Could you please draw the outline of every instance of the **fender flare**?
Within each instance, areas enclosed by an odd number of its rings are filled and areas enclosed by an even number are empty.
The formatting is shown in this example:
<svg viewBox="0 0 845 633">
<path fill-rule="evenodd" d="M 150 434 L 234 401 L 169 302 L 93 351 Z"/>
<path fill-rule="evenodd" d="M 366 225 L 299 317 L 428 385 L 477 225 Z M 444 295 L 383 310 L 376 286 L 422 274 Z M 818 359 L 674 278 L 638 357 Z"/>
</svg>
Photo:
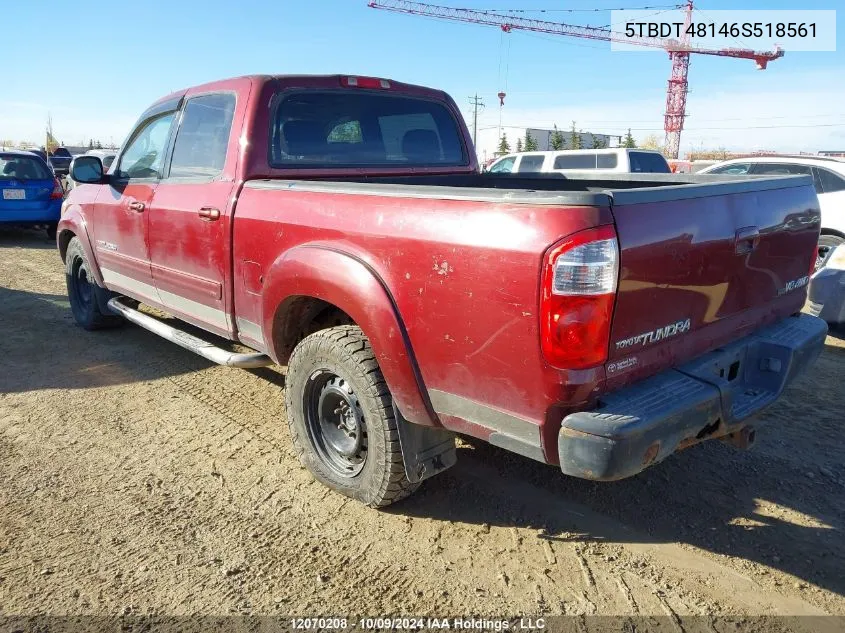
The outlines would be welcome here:
<svg viewBox="0 0 845 633">
<path fill-rule="evenodd" d="M 96 258 L 91 244 L 86 221 L 84 217 L 78 208 L 70 207 L 62 216 L 58 224 L 56 237 L 58 249 L 63 262 L 65 260 L 66 250 L 66 244 L 62 247 L 65 240 L 69 241 L 66 234 L 71 233 L 79 239 L 91 266 L 96 283 L 101 287 L 105 288 L 105 284 L 100 269 L 99 264 Z"/>
<path fill-rule="evenodd" d="M 266 274 L 262 289 L 262 327 L 270 354 L 277 363 L 285 356 L 284 350 L 276 349 L 278 328 L 285 324 L 276 319 L 285 303 L 299 297 L 317 298 L 335 306 L 349 315 L 369 339 L 389 389 L 404 418 L 413 423 L 428 426 L 441 426 L 431 403 L 406 329 L 395 300 L 386 283 L 371 266 L 352 254 L 324 245 L 302 245 L 285 252 L 271 266 Z"/>
</svg>

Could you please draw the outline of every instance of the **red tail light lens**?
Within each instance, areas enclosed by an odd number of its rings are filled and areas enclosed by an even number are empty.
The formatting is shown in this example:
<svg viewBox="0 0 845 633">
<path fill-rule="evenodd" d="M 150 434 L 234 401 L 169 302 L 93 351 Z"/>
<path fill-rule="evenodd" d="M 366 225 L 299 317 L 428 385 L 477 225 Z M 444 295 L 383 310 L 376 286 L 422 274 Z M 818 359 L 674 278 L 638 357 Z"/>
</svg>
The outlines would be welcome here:
<svg viewBox="0 0 845 633">
<path fill-rule="evenodd" d="M 344 87 L 354 87 L 372 89 L 390 89 L 390 83 L 388 80 L 370 77 L 362 77 L 349 76 L 341 78 L 341 82 Z"/>
<path fill-rule="evenodd" d="M 551 248 L 546 257 L 543 274 L 541 304 L 541 346 L 546 361 L 558 368 L 581 369 L 603 364 L 607 359 L 610 329 L 619 271 L 619 249 L 613 226 L 605 226 L 576 233 Z"/>
<path fill-rule="evenodd" d="M 50 199 L 61 199 L 64 195 L 64 191 L 60 182 L 58 178 L 54 178 L 54 188 L 50 195 Z"/>
</svg>

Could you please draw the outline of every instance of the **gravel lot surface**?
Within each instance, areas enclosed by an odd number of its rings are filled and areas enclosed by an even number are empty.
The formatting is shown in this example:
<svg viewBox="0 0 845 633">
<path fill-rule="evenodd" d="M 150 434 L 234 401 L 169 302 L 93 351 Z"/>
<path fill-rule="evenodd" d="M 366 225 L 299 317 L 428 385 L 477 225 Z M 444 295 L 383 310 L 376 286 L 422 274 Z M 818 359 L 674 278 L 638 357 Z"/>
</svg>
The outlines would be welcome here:
<svg viewBox="0 0 845 633">
<path fill-rule="evenodd" d="M 217 367 L 134 326 L 89 334 L 74 325 L 66 298 L 63 268 L 55 248 L 39 231 L 0 230 L 0 614 L 207 614 L 358 615 L 581 614 L 661 616 L 677 626 L 685 616 L 702 615 L 703 631 L 719 616 L 845 614 L 845 434 L 843 430 L 845 335 L 833 333 L 816 368 L 765 414 L 755 449 L 742 453 L 716 441 L 696 446 L 628 481 L 604 485 L 567 478 L 554 469 L 472 440 L 460 442 L 458 466 L 425 484 L 415 496 L 382 512 L 364 508 L 316 484 L 294 458 L 284 418 L 284 368 L 247 371 Z"/>
</svg>

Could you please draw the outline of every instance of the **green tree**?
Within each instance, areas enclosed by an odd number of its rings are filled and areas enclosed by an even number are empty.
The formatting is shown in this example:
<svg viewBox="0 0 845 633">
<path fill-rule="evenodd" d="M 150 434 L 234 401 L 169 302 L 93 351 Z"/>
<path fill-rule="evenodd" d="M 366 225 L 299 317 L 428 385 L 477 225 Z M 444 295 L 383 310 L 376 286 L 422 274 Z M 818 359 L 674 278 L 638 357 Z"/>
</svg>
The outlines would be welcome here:
<svg viewBox="0 0 845 633">
<path fill-rule="evenodd" d="M 359 121 L 349 121 L 338 125 L 332 130 L 328 137 L 328 141 L 332 143 L 358 143 L 362 141 L 362 136 Z"/>
<path fill-rule="evenodd" d="M 622 142 L 621 147 L 626 148 L 636 148 L 637 146 L 635 141 L 631 133 L 631 129 L 629 128 L 625 137 Z"/>
<path fill-rule="evenodd" d="M 580 132 L 576 131 L 575 122 L 573 121 L 571 126 L 570 135 L 570 149 L 582 149 L 583 147 L 581 136 Z"/>
<path fill-rule="evenodd" d="M 524 143 L 524 151 L 529 152 L 538 150 L 538 145 L 536 139 L 534 139 L 529 130 L 526 130 L 525 138 Z"/>
<path fill-rule="evenodd" d="M 554 130 L 550 137 L 550 150 L 560 150 L 564 149 L 565 145 L 565 140 L 563 135 L 559 129 L 554 125 Z"/>
<path fill-rule="evenodd" d="M 90 139 L 89 137 L 88 149 L 90 150 L 94 148 L 94 144 L 93 139 Z"/>
<path fill-rule="evenodd" d="M 523 150 L 522 138 L 518 138 L 516 143 L 516 147 L 515 152 L 520 154 Z"/>
<path fill-rule="evenodd" d="M 606 144 L 605 140 L 598 136 L 594 134 L 592 136 L 592 149 L 602 149 L 606 148 Z"/>
<path fill-rule="evenodd" d="M 498 146 L 497 153 L 501 155 L 510 153 L 511 148 L 507 140 L 506 133 L 503 133 Z"/>
<path fill-rule="evenodd" d="M 95 144 L 95 148 L 98 149 L 103 149 L 102 143 L 101 143 L 98 139 Z"/>
</svg>

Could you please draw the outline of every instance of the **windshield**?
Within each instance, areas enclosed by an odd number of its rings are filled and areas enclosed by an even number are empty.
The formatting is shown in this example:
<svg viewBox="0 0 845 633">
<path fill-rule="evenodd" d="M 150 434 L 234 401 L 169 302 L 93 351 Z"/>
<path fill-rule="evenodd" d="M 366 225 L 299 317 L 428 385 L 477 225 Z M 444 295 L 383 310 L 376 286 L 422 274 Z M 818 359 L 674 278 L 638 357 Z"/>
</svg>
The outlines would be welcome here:
<svg viewBox="0 0 845 633">
<path fill-rule="evenodd" d="M 71 158 L 72 156 L 68 149 L 62 147 L 57 147 L 51 154 L 56 157 Z"/>
<path fill-rule="evenodd" d="M 275 167 L 450 166 L 466 165 L 468 161 L 456 120 L 445 105 L 431 100 L 378 93 L 339 90 L 322 92 L 312 91 L 281 95 L 271 125 L 270 164 Z"/>
<path fill-rule="evenodd" d="M 0 180 L 49 180 L 53 177 L 45 164 L 41 160 L 34 156 L 31 157 L 11 154 L 0 154 Z"/>
</svg>

